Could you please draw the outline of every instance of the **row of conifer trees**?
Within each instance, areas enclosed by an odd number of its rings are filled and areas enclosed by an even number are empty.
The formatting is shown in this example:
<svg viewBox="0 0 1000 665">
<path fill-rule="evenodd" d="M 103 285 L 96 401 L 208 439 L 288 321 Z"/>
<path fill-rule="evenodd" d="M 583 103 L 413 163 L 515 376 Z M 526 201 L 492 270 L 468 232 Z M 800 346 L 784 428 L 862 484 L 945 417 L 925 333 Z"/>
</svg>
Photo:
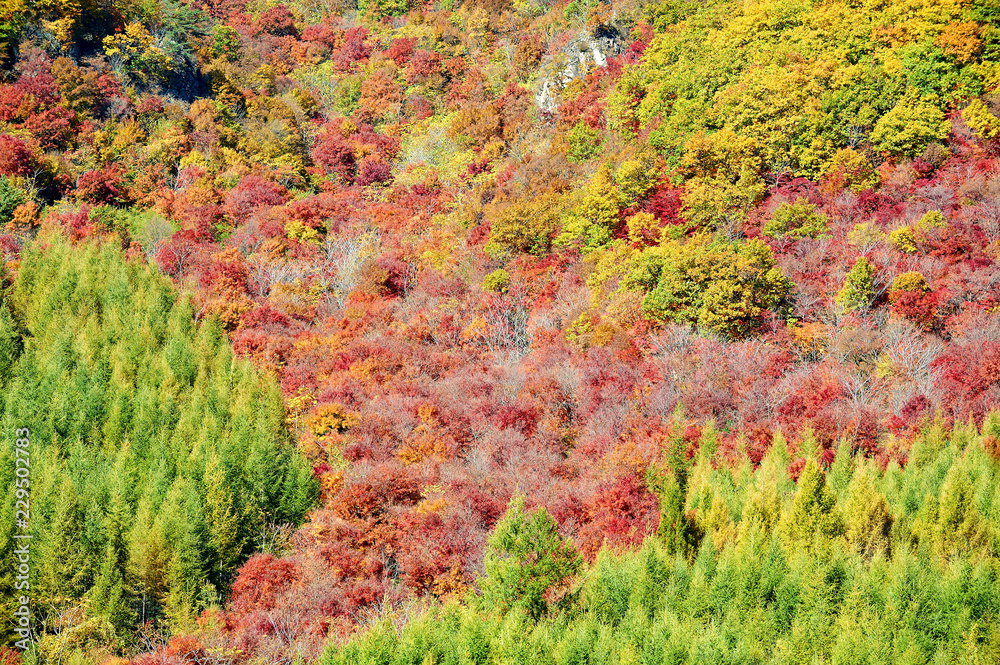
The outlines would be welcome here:
<svg viewBox="0 0 1000 665">
<path fill-rule="evenodd" d="M 689 464 L 677 455 L 658 478 L 650 477 L 660 490 L 663 521 L 641 550 L 616 554 L 603 550 L 594 564 L 585 567 L 558 536 L 556 523 L 541 510 L 525 511 L 522 500 L 513 502 L 490 540 L 481 594 L 426 610 L 407 607 L 390 608 L 370 629 L 344 644 L 330 644 L 323 665 L 481 664 L 824 663 L 839 664 L 996 663 L 1000 657 L 1000 451 L 1000 417 L 993 415 L 982 426 L 930 424 L 912 446 L 907 463 L 882 465 L 854 454 L 845 443 L 828 469 L 809 459 L 794 483 L 790 475 L 788 449 L 780 436 L 756 471 L 748 463 L 734 470 L 712 463 L 712 431 L 703 437 L 700 454 Z"/>
</svg>

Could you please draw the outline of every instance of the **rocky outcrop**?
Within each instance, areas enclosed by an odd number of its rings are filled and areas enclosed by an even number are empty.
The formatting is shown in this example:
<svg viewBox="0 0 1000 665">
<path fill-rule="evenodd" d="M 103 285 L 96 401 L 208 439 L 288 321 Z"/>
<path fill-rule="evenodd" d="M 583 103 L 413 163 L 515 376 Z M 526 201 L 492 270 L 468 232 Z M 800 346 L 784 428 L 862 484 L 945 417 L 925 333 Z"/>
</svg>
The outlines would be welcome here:
<svg viewBox="0 0 1000 665">
<path fill-rule="evenodd" d="M 582 78 L 596 67 L 605 67 L 609 58 L 621 53 L 626 45 L 619 29 L 609 23 L 598 26 L 592 33 L 584 31 L 563 48 L 560 53 L 544 64 L 535 92 L 535 100 L 540 109 L 551 112 L 556 110 L 561 91 L 574 79 Z"/>
</svg>

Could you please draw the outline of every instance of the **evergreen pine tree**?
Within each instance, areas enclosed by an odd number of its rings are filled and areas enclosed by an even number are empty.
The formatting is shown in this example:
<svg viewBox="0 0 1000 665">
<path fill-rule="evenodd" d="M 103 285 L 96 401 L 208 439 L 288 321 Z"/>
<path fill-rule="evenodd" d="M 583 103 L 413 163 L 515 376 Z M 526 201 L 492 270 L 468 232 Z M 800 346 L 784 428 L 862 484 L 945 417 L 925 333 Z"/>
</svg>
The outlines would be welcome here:
<svg viewBox="0 0 1000 665">
<path fill-rule="evenodd" d="M 973 488 L 963 464 L 963 460 L 959 460 L 951 467 L 941 488 L 934 542 L 936 551 L 943 556 L 949 557 L 961 552 L 971 552 L 993 545 L 988 523 L 984 522 L 975 498 Z"/>
<path fill-rule="evenodd" d="M 105 620 L 109 633 L 109 637 L 114 641 L 124 638 L 135 623 L 135 616 L 131 608 L 123 574 L 118 563 L 118 556 L 113 545 L 109 543 L 105 554 L 103 563 L 95 583 L 89 594 L 91 600 L 90 611 L 93 615 L 101 617 Z"/>
<path fill-rule="evenodd" d="M 864 557 L 868 559 L 880 553 L 891 556 L 890 541 L 893 518 L 886 500 L 874 487 L 866 467 L 861 465 L 850 484 L 847 501 L 844 509 L 845 535 L 849 543 Z"/>
<path fill-rule="evenodd" d="M 696 525 L 688 516 L 685 511 L 685 496 L 676 478 L 672 472 L 667 472 L 650 484 L 660 499 L 660 522 L 657 533 L 665 545 L 668 553 L 679 553 L 686 557 L 692 556 L 696 550 L 700 536 Z"/>
<path fill-rule="evenodd" d="M 23 340 L 12 315 L 9 310 L 7 303 L 0 299 L 0 386 L 4 385 L 11 376 L 15 364 L 21 353 L 23 346 Z"/>
<path fill-rule="evenodd" d="M 547 592 L 560 586 L 580 568 L 581 560 L 572 544 L 559 536 L 556 523 L 543 507 L 529 513 L 525 511 L 524 498 L 519 496 L 512 499 L 505 514 L 498 523 L 488 541 L 484 561 L 486 576 L 480 583 L 486 608 L 505 612 L 514 608 L 522 609 L 535 621 L 548 611 Z"/>
<path fill-rule="evenodd" d="M 815 461 L 811 459 L 806 462 L 798 481 L 798 486 L 790 509 L 784 513 L 779 529 L 783 542 L 791 549 L 801 548 L 812 549 L 824 541 L 841 533 L 842 525 L 836 506 L 836 499 L 826 486 L 825 474 L 821 471 Z"/>
<path fill-rule="evenodd" d="M 205 516 L 209 533 L 209 548 L 212 553 L 211 576 L 217 586 L 229 585 L 229 572 L 234 570 L 245 549 L 247 538 L 242 529 L 243 514 L 226 474 L 226 469 L 218 455 L 210 454 L 204 471 L 205 503 Z"/>
</svg>

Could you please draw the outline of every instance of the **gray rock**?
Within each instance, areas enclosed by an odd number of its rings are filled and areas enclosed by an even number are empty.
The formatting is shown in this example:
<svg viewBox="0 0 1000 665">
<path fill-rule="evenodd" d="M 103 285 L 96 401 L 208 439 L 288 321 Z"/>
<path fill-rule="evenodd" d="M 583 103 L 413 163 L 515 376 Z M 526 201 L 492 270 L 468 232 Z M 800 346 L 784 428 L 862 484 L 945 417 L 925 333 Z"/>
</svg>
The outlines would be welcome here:
<svg viewBox="0 0 1000 665">
<path fill-rule="evenodd" d="M 557 109 L 562 90 L 573 80 L 585 77 L 593 69 L 606 66 L 609 58 L 621 53 L 627 45 L 615 25 L 606 24 L 598 26 L 592 33 L 583 31 L 555 56 L 548 58 L 544 64 L 536 86 L 535 102 L 542 111 L 553 112 Z"/>
</svg>

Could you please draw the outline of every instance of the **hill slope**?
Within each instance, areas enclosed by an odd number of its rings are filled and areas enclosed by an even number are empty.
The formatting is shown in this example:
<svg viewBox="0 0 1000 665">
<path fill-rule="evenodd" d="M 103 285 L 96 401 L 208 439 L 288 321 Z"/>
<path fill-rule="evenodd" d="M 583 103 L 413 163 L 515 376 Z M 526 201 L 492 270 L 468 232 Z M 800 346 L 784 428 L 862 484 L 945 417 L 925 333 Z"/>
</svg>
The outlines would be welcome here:
<svg viewBox="0 0 1000 665">
<path fill-rule="evenodd" d="M 119 5 L 14 2 L 0 7 L 6 77 L 0 86 L 0 248 L 11 269 L 30 282 L 40 233 L 66 236 L 65 263 L 95 242 L 122 247 L 131 271 L 162 272 L 191 298 L 171 319 L 186 342 L 162 342 L 157 360 L 139 362 L 141 331 L 120 342 L 125 381 L 147 366 L 153 383 L 192 376 L 190 403 L 178 404 L 165 475 L 175 484 L 187 454 L 199 459 L 193 477 L 224 470 L 236 507 L 208 516 L 202 498 L 185 505 L 184 526 L 240 546 L 210 544 L 179 564 L 194 586 L 178 586 L 159 554 L 146 564 L 163 608 L 203 611 L 197 629 L 172 610 L 174 641 L 147 639 L 154 659 L 309 660 L 392 607 L 482 592 L 489 537 L 515 494 L 546 510 L 589 567 L 603 549 L 620 551 L 682 538 L 693 557 L 709 540 L 669 531 L 680 515 L 703 530 L 713 511 L 682 478 L 686 460 L 702 454 L 743 490 L 768 454 L 785 461 L 763 473 L 790 506 L 793 480 L 812 461 L 824 472 L 864 458 L 882 480 L 904 474 L 933 427 L 959 432 L 971 419 L 980 435 L 1000 401 L 1000 195 L 997 8 L 988 2 L 535 2 L 347 3 L 214 1 L 199 5 L 163 0 Z M 200 373 L 223 348 L 223 332 L 237 354 L 278 378 L 283 400 L 261 388 L 259 417 L 281 451 L 281 415 L 321 487 L 318 507 L 289 541 L 261 548 L 252 532 L 302 515 L 306 473 L 288 458 L 287 483 L 263 482 L 256 453 L 212 461 L 232 416 L 214 413 L 219 399 L 247 412 L 254 389 L 231 395 Z M 36 361 L 56 392 L 90 384 L 62 366 L 68 333 L 98 315 L 72 308 Z M 119 452 L 124 434 L 58 408 L 46 412 L 47 429 Z M 909 520 L 924 495 L 900 504 L 886 486 L 896 543 L 917 549 L 923 535 Z M 24 316 L 48 291 L 34 286 L 15 298 L 13 326 L 31 328 Z M 106 561 L 102 534 L 88 555 L 79 598 Z M 145 616 L 140 587 L 131 585 L 119 624 Z M 941 653 L 954 653 L 959 639 L 990 640 L 959 621 Z M 139 545 L 161 538 L 133 500 Z M 159 449 L 131 434 L 136 465 L 151 464 Z M 156 418 L 173 418 L 164 396 L 138 392 Z M 992 514 L 985 484 L 975 483 L 981 513 Z M 90 341 L 76 354 L 118 358 Z M 922 641 L 916 661 L 930 659 L 938 647 Z M 233 582 L 231 565 L 262 549 L 246 563 Z M 214 322 L 188 333 L 191 317 Z M 79 605 L 82 618 L 105 613 Z M 979 554 L 993 561 L 988 538 Z"/>
</svg>

